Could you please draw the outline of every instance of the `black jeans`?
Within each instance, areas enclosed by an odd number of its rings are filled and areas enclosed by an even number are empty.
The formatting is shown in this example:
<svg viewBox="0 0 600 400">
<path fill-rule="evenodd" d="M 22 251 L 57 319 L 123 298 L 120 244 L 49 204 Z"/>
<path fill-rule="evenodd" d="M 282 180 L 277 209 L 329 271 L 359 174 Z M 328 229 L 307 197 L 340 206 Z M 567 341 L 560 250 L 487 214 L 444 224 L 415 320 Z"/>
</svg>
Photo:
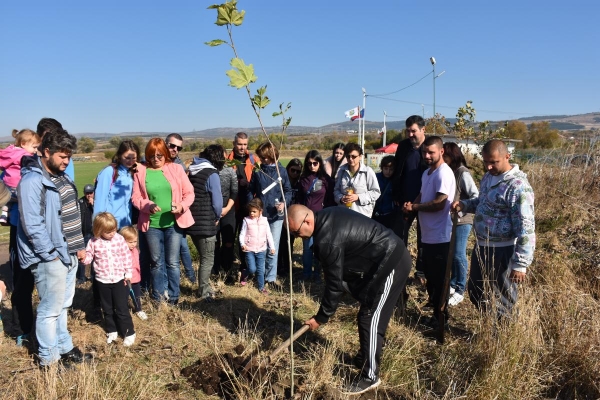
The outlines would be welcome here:
<svg viewBox="0 0 600 400">
<path fill-rule="evenodd" d="M 132 335 L 135 333 L 131 315 L 128 306 L 128 288 L 124 283 L 124 279 L 116 283 L 104 283 L 97 281 L 98 288 L 104 316 L 105 328 L 106 333 L 118 332 L 124 337 Z"/>
<path fill-rule="evenodd" d="M 233 265 L 236 223 L 236 217 L 235 210 L 233 207 L 226 215 L 222 217 L 219 223 L 219 231 L 217 235 L 214 260 L 213 273 L 218 273 L 219 267 L 220 267 L 227 273 L 231 271 Z"/>
<path fill-rule="evenodd" d="M 405 215 L 400 207 L 395 213 L 393 229 L 394 233 L 403 240 L 406 247 L 408 248 L 409 231 L 414 220 L 416 219 L 417 223 L 416 229 L 417 231 L 417 258 L 415 268 L 417 272 L 424 273 L 422 262 L 422 254 L 423 254 L 421 238 L 421 231 L 419 221 L 416 213 L 412 213 L 408 215 Z"/>
<path fill-rule="evenodd" d="M 434 307 L 434 317 L 439 318 L 438 311 L 440 307 L 443 296 L 443 285 L 449 249 L 449 242 L 444 243 L 432 244 L 422 243 L 423 253 L 423 264 L 425 276 L 427 280 L 427 291 L 429 295 L 429 298 Z M 445 311 L 444 313 L 448 318 L 448 307 L 444 307 Z M 447 303 L 447 298 L 445 300 Z"/>
<path fill-rule="evenodd" d="M 13 318 L 13 322 L 15 326 L 19 327 L 20 331 L 17 335 L 29 334 L 32 330 L 34 319 L 32 301 L 32 297 L 34 286 L 34 277 L 29 268 L 23 269 L 21 268 L 18 256 L 17 239 L 17 226 L 10 225 L 10 259 L 13 275 L 13 292 L 11 296 Z"/>
</svg>

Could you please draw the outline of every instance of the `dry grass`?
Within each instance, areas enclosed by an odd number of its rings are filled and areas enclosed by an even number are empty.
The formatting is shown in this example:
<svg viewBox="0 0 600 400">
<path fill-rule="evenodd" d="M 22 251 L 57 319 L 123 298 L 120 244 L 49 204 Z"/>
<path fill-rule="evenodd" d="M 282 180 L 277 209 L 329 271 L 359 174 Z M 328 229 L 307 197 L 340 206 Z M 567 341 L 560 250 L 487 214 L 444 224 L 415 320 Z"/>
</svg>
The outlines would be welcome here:
<svg viewBox="0 0 600 400">
<path fill-rule="evenodd" d="M 522 286 L 516 317 L 508 323 L 498 326 L 486 315 L 480 315 L 467 300 L 452 310 L 452 331 L 443 347 L 424 333 L 419 324 L 423 292 L 412 286 L 407 321 L 394 318 L 388 330 L 381 372 L 383 384 L 376 397 L 380 399 L 595 399 L 600 398 L 600 240 L 596 230 L 600 219 L 600 192 L 595 167 L 533 164 L 522 166 L 535 189 L 538 236 L 536 255 L 527 285 Z M 25 348 L 17 348 L 9 337 L 3 337 L 0 346 L 0 391 L 3 399 L 165 399 L 209 399 L 201 390 L 193 390 L 179 371 L 202 357 L 230 352 L 241 343 L 245 348 L 244 356 L 254 353 L 266 355 L 289 336 L 289 300 L 284 292 L 274 292 L 266 298 L 253 287 L 226 286 L 216 281 L 222 300 L 212 304 L 199 303 L 188 283 L 182 283 L 182 304 L 178 308 L 146 305 L 149 321 L 134 320 L 139 340 L 130 350 L 118 345 L 106 345 L 102 328 L 84 320 L 91 299 L 88 288 L 77 291 L 75 305 L 69 323 L 76 344 L 96 354 L 96 361 L 93 365 L 62 373 L 54 371 L 44 374 L 33 368 L 32 357 Z M 336 316 L 317 332 L 307 334 L 296 344 L 295 369 L 301 398 L 337 398 L 335 389 L 354 371 L 346 362 L 357 351 L 358 341 L 355 324 L 356 304 L 346 297 Z M 282 354 L 269 370 L 270 379 L 251 382 L 236 378 L 238 398 L 283 398 L 271 394 L 273 382 L 289 382 L 289 358 Z M 296 322 L 304 321 L 317 310 L 320 293 L 316 287 L 294 285 Z M 7 327 L 10 316 L 9 303 L 4 303 L 3 316 Z M 296 261 L 301 251 L 296 243 Z"/>
</svg>

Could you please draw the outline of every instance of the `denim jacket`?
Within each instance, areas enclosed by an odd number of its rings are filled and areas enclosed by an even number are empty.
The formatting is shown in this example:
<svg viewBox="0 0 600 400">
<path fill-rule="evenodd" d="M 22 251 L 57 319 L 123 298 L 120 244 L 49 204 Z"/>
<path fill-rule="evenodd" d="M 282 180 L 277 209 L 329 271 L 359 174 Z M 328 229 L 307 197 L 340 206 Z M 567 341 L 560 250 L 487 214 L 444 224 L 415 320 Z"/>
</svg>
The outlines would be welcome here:
<svg viewBox="0 0 600 400">
<path fill-rule="evenodd" d="M 41 159 L 34 157 L 24 157 L 22 161 L 22 167 L 21 171 L 22 177 L 18 187 L 20 222 L 18 226 L 17 237 L 19 260 L 22 268 L 24 269 L 41 262 L 49 262 L 58 257 L 64 265 L 71 265 L 71 260 L 69 254 L 68 245 L 63 230 L 61 214 L 62 210 L 60 194 L 52 181 L 49 174 L 41 163 Z M 65 175 L 73 185 L 77 197 L 76 189 L 71 179 Z M 75 202 L 78 208 L 79 203 Z"/>
</svg>

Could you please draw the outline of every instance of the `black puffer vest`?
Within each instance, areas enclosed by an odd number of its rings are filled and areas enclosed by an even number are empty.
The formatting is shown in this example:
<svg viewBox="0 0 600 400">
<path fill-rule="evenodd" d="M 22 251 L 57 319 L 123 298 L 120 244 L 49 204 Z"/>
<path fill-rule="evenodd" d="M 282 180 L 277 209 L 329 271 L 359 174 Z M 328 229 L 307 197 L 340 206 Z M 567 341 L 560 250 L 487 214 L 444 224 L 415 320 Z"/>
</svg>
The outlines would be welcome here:
<svg viewBox="0 0 600 400">
<path fill-rule="evenodd" d="M 190 208 L 195 223 L 187 229 L 187 234 L 192 235 L 207 236 L 205 237 L 215 236 L 217 232 L 217 227 L 215 224 L 215 214 L 212 205 L 211 194 L 206 191 L 206 184 L 210 175 L 218 173 L 216 169 L 209 168 L 205 168 L 193 175 L 191 173 L 189 176 L 190 181 L 194 187 L 195 199 Z"/>
</svg>

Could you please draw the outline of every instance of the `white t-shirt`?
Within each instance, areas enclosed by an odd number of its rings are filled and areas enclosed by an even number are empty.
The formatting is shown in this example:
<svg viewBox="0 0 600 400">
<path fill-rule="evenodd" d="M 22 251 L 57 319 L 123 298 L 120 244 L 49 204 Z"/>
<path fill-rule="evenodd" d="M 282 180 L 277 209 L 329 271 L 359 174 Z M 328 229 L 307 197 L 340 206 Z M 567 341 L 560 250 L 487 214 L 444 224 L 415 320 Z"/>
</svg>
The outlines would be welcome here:
<svg viewBox="0 0 600 400">
<path fill-rule="evenodd" d="M 439 192 L 448 196 L 443 209 L 435 212 L 427 212 L 419 211 L 418 215 L 421 231 L 422 242 L 428 244 L 449 243 L 451 238 L 452 224 L 450 213 L 450 208 L 455 194 L 456 186 L 455 176 L 451 168 L 444 163 L 429 175 L 429 169 L 424 172 L 422 176 L 421 195 L 421 203 L 433 201 Z"/>
</svg>

